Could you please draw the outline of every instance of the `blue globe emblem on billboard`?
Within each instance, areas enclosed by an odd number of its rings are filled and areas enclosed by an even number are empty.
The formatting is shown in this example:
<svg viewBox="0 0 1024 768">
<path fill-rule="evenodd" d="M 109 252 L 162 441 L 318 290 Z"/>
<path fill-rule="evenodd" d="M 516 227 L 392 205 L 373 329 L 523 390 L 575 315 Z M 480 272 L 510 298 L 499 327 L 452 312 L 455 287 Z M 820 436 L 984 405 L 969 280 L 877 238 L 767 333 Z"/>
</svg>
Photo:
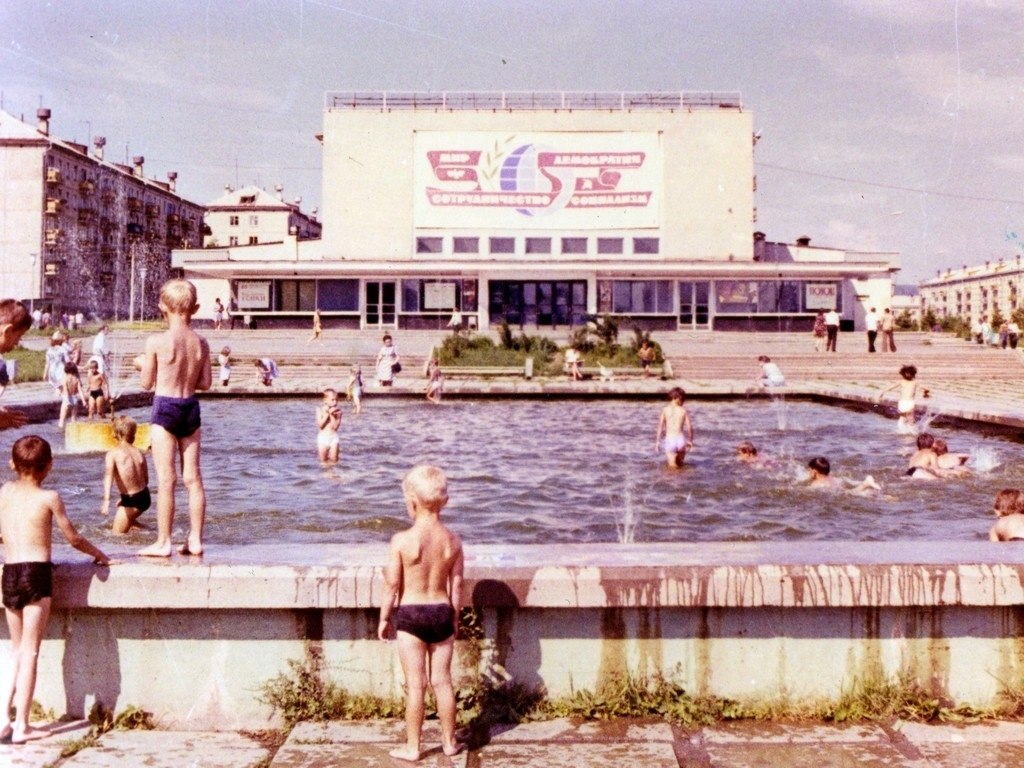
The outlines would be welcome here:
<svg viewBox="0 0 1024 768">
<path fill-rule="evenodd" d="M 516 208 L 517 211 L 525 216 L 545 215 L 561 209 L 572 190 L 574 176 L 571 171 L 549 169 L 544 174 L 539 169 L 538 154 L 550 150 L 533 144 L 525 144 L 512 151 L 501 165 L 499 182 L 501 191 L 552 195 L 552 202 L 543 209 Z M 552 175 L 565 177 L 552 179 Z"/>
</svg>

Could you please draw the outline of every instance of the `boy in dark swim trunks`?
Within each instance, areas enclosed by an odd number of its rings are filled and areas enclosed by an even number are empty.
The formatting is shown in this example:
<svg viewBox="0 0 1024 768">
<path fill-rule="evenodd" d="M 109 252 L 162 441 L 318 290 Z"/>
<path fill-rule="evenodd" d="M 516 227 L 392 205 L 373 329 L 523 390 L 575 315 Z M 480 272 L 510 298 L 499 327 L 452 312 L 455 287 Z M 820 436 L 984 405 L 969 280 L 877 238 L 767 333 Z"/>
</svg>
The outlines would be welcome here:
<svg viewBox="0 0 1024 768">
<path fill-rule="evenodd" d="M 138 426 L 133 418 L 122 415 L 114 418 L 112 424 L 114 434 L 119 442 L 118 446 L 108 451 L 105 457 L 104 492 L 101 515 L 108 516 L 112 485 L 116 480 L 120 495 L 112 527 L 113 533 L 124 534 L 136 523 L 137 518 L 151 506 L 151 496 L 148 487 L 148 470 L 145 455 L 133 444 Z"/>
<path fill-rule="evenodd" d="M 29 434 L 14 443 L 10 465 L 17 478 L 5 483 L 0 490 L 0 533 L 3 539 L 4 557 L 2 576 L 2 597 L 12 646 L 10 666 L 3 670 L 0 686 L 0 741 L 10 740 L 17 744 L 47 736 L 48 732 L 30 727 L 28 719 L 34 690 L 38 654 L 49 616 L 52 591 L 51 541 L 53 521 L 73 547 L 91 556 L 97 564 L 109 565 L 108 557 L 78 532 L 68 518 L 58 491 L 41 489 L 41 483 L 52 467 L 52 451 L 46 440 Z M 10 717 L 12 704 L 17 710 L 12 724 Z"/>
<path fill-rule="evenodd" d="M 433 690 L 442 731 L 442 749 L 447 756 L 458 754 L 465 746 L 455 740 L 455 699 L 451 676 L 451 665 L 461 601 L 464 561 L 460 538 L 440 522 L 440 512 L 448 500 L 446 477 L 442 470 L 435 466 L 419 465 L 407 474 L 402 484 L 408 512 L 413 521 L 412 527 L 392 536 L 385 574 L 386 588 L 381 608 L 378 635 L 384 642 L 396 637 L 406 685 L 406 744 L 390 752 L 391 756 L 415 762 L 421 755 L 420 741 L 424 710 L 424 695 L 428 680 Z"/>
<path fill-rule="evenodd" d="M 191 328 L 190 321 L 199 307 L 195 286 L 187 280 L 175 279 L 165 283 L 160 290 L 159 307 L 170 327 L 164 332 L 147 338 L 143 354 L 135 359 L 143 388 L 155 390 L 151 420 L 151 447 L 158 480 L 157 519 L 157 542 L 138 553 L 143 556 L 170 557 L 172 547 L 171 537 L 174 514 L 174 490 L 177 479 L 176 463 L 181 462 L 183 480 L 189 499 L 190 528 L 187 541 L 178 551 L 182 554 L 200 555 L 203 551 L 202 537 L 205 518 L 205 492 L 200 469 L 200 441 L 201 429 L 200 406 L 195 394 L 197 390 L 208 390 L 211 386 L 212 372 L 208 342 Z"/>
</svg>

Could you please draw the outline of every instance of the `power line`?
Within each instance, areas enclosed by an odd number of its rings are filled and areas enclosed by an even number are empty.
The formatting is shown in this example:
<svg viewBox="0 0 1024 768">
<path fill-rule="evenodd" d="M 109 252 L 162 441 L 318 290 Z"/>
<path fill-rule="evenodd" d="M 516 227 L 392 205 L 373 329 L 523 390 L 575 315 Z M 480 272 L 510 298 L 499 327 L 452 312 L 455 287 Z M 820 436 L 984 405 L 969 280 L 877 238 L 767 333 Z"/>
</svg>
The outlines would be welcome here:
<svg viewBox="0 0 1024 768">
<path fill-rule="evenodd" d="M 755 162 L 755 166 L 807 176 L 898 191 L 911 192 L 940 197 L 986 202 L 1004 203 L 1024 206 L 1024 200 L 980 196 L 929 190 L 918 187 L 909 187 L 868 181 L 833 175 L 807 171 L 761 162 Z"/>
</svg>

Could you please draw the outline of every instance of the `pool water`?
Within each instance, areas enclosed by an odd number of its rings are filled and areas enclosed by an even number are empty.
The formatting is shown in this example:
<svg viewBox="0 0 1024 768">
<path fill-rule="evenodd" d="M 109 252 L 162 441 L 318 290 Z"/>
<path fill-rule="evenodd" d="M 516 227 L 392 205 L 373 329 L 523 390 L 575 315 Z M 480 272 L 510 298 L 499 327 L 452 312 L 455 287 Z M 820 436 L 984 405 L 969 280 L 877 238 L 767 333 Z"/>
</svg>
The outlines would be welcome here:
<svg viewBox="0 0 1024 768">
<path fill-rule="evenodd" d="M 1002 487 L 1024 487 L 1024 446 L 1009 439 L 946 429 L 933 430 L 948 441 L 951 451 L 970 453 L 975 471 L 968 478 L 927 482 L 903 478 L 913 438 L 897 434 L 896 423 L 879 415 L 805 402 L 751 400 L 688 403 L 697 443 L 682 470 L 668 470 L 653 440 L 662 402 L 458 400 L 435 407 L 420 400 L 369 398 L 357 418 L 345 404 L 340 464 L 326 468 L 316 459 L 314 414 L 318 398 L 269 400 L 209 399 L 203 402 L 203 471 L 208 499 L 207 544 L 381 542 L 408 524 L 400 486 L 402 475 L 417 462 L 435 462 L 448 472 L 450 501 L 444 517 L 468 542 L 501 543 L 947 539 L 986 538 L 994 495 Z M 53 423 L 7 432 L 3 444 L 8 450 L 14 436 L 35 432 L 50 440 L 59 453 L 47 485 L 61 490 L 74 523 L 100 544 L 126 541 L 110 534 L 98 512 L 102 495 L 102 454 L 62 454 L 63 439 Z M 857 482 L 870 473 L 883 487 L 882 493 L 868 497 L 805 488 L 806 461 L 818 454 L 829 457 L 836 478 Z M 734 448 L 743 439 L 751 439 L 771 464 L 761 470 L 736 461 Z M 174 540 L 181 541 L 188 526 L 184 491 L 178 490 Z M 154 535 L 155 507 L 141 518 L 151 529 L 129 533 L 128 543 L 148 543 Z M 148 408 L 129 412 L 146 421 Z M 157 487 L 151 462 L 151 487 Z"/>
</svg>

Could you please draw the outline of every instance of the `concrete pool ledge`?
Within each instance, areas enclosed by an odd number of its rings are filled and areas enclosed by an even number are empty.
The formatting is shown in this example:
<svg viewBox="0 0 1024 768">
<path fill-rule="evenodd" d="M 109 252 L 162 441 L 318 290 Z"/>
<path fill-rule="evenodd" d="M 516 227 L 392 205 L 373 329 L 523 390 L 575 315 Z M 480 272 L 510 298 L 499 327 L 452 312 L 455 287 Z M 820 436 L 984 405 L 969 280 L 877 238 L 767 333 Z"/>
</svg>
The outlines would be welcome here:
<svg viewBox="0 0 1024 768">
<path fill-rule="evenodd" d="M 960 542 L 474 545 L 468 548 L 466 603 L 478 608 L 481 639 L 459 641 L 457 657 L 461 674 L 513 681 L 557 695 L 593 688 L 622 674 L 671 676 L 689 692 L 746 700 L 835 698 L 862 680 L 909 679 L 950 701 L 985 706 L 1024 678 L 1024 545 Z M 212 549 L 205 557 L 147 561 L 132 557 L 108 569 L 77 561 L 59 563 L 55 575 L 56 602 L 43 648 L 36 699 L 57 712 L 80 716 L 97 700 L 118 710 L 135 705 L 154 713 L 163 727 L 228 729 L 265 727 L 276 722 L 260 691 L 276 675 L 296 676 L 288 662 L 322 659 L 324 675 L 353 692 L 400 696 L 402 680 L 394 645 L 376 641 L 384 545 L 280 545 Z"/>
</svg>

